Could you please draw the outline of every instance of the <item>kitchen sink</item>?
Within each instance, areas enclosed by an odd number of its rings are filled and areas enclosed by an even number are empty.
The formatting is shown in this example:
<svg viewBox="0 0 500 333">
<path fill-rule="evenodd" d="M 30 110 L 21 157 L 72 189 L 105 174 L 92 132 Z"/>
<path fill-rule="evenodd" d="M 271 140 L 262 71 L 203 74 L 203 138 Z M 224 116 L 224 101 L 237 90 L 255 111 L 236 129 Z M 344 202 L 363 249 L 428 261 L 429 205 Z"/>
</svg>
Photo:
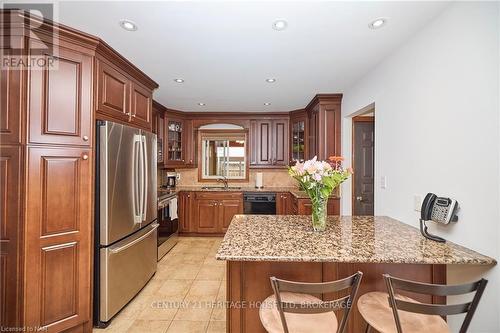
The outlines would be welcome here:
<svg viewBox="0 0 500 333">
<path fill-rule="evenodd" d="M 223 186 L 203 186 L 202 189 L 205 190 L 238 190 L 242 188 L 240 187 L 234 187 L 230 186 L 227 188 L 226 188 Z"/>
</svg>

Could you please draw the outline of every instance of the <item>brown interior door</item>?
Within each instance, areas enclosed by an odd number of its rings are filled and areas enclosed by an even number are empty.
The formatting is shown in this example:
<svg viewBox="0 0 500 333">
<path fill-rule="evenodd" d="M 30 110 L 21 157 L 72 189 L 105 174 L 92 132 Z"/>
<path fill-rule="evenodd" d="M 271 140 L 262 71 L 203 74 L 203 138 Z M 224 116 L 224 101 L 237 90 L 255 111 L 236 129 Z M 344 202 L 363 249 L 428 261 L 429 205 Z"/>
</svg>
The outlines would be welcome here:
<svg viewBox="0 0 500 333">
<path fill-rule="evenodd" d="M 361 117 L 353 119 L 353 163 L 355 172 L 353 176 L 353 196 L 352 215 L 374 215 L 374 117 Z"/>
</svg>

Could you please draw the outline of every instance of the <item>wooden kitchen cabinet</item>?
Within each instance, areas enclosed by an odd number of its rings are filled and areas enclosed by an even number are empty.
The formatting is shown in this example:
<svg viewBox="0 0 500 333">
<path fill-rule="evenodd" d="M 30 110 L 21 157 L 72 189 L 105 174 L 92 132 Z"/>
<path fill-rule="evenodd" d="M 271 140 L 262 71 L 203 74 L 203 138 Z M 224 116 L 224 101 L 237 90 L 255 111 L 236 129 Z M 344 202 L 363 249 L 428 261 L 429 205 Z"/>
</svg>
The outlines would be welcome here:
<svg viewBox="0 0 500 333">
<path fill-rule="evenodd" d="M 31 147 L 28 151 L 28 181 L 30 185 L 27 190 L 26 231 L 25 229 L 26 244 L 25 251 L 29 254 L 26 258 L 25 273 L 26 278 L 25 289 L 25 325 L 30 327 L 50 325 L 52 331 L 61 331 L 81 324 L 90 318 L 90 301 L 92 249 L 92 174 L 93 162 L 90 149 L 75 148 Z"/>
<path fill-rule="evenodd" d="M 240 192 L 198 192 L 195 193 L 193 223 L 195 227 L 195 232 L 201 234 L 223 234 L 227 229 L 234 215 L 243 213 L 243 194 Z"/>
<path fill-rule="evenodd" d="M 280 193 L 276 193 L 276 214 L 279 215 L 293 215 L 292 202 L 291 194 L 288 192 L 284 192 Z"/>
<path fill-rule="evenodd" d="M 197 164 L 196 155 L 197 157 L 197 143 L 195 139 L 195 132 L 193 120 L 188 118 L 183 113 L 172 110 L 166 110 L 164 124 L 165 137 L 163 146 L 164 152 L 164 166 L 167 168 L 194 168 Z"/>
<path fill-rule="evenodd" d="M 195 203 L 196 214 L 196 232 L 201 233 L 216 233 L 220 232 L 219 223 L 219 202 L 215 200 L 209 199 L 197 199 Z"/>
<path fill-rule="evenodd" d="M 312 215 L 312 204 L 310 199 L 306 198 L 298 198 L 294 197 L 291 201 L 291 209 L 292 215 Z M 327 215 L 340 215 L 340 199 L 336 198 L 330 198 L 327 205 Z"/>
<path fill-rule="evenodd" d="M 128 122 L 130 115 L 129 105 L 130 93 L 130 81 L 126 75 L 104 60 L 97 60 L 97 113 L 101 115 L 126 122 Z"/>
<path fill-rule="evenodd" d="M 165 143 L 164 152 L 165 154 L 164 159 L 166 167 L 182 167 L 185 163 L 185 159 L 184 154 L 185 146 L 184 139 L 185 141 L 184 128 L 184 119 L 170 116 L 167 112 L 165 119 Z"/>
<path fill-rule="evenodd" d="M 150 129 L 152 126 L 152 91 L 135 82 L 132 82 L 131 87 L 131 108 L 130 121 L 132 124 L 142 128 Z"/>
<path fill-rule="evenodd" d="M 55 25 L 49 21 L 41 21 L 23 11 L 0 11 L 0 21 L 10 19 L 10 24 L 0 31 L 0 38 L 8 37 L 26 48 L 16 50 L 23 58 L 40 51 L 40 47 L 55 43 L 58 52 L 54 58 L 47 54 L 46 68 L 30 68 L 25 62 L 14 68 L 2 68 L 0 89 L 2 116 L 0 120 L 0 173 L 5 176 L 6 182 L 0 182 L 0 209 L 2 216 L 0 223 L 1 250 L 0 255 L 0 327 L 23 327 L 52 332 L 92 332 L 93 230 L 94 154 L 94 125 L 96 118 L 130 124 L 151 131 L 151 93 L 158 85 L 100 39 L 62 25 Z M 38 34 L 28 34 L 36 25 Z M 2 49 L 3 54 L 10 54 L 12 50 Z"/>
<path fill-rule="evenodd" d="M 160 167 L 162 167 L 164 163 L 165 154 L 164 150 L 165 136 L 165 108 L 160 104 L 154 101 L 153 100 L 152 121 L 152 132 L 157 134 L 157 151 L 158 153 L 157 162 Z"/>
<path fill-rule="evenodd" d="M 20 146 L 12 146 L 0 145 L 0 174 L 3 175 L 0 185 L 0 210 L 2 214 L 0 221 L 0 240 L 1 244 L 0 253 L 1 272 L 0 275 L 0 304 L 0 327 L 14 327 L 19 325 L 21 315 L 20 310 L 21 299 L 20 294 L 22 286 L 22 276 L 20 272 L 20 260 L 21 256 L 19 244 L 21 238 L 22 224 L 22 169 L 23 171 L 22 151 Z"/>
<path fill-rule="evenodd" d="M 196 160 L 197 152 L 197 143 L 195 137 L 196 137 L 192 119 L 184 119 L 184 143 L 185 141 L 184 150 L 184 167 L 191 168 L 196 167 L 197 163 L 197 158 Z"/>
<path fill-rule="evenodd" d="M 309 126 L 307 115 L 303 109 L 299 111 L 294 111 L 291 113 L 290 124 L 290 164 L 293 164 L 297 162 L 303 162 L 308 155 L 309 137 L 308 135 L 309 131 L 308 124 Z"/>
<path fill-rule="evenodd" d="M 317 155 L 318 160 L 325 160 L 331 156 L 339 156 L 341 153 L 341 106 L 342 94 L 317 94 L 306 108 L 307 118 L 307 149 L 306 154 L 308 160 Z"/>
<path fill-rule="evenodd" d="M 6 66 L 1 66 L 0 71 L 0 108 L 1 112 L 0 121 L 0 142 L 3 144 L 20 144 L 22 141 L 21 120 L 22 121 L 21 112 L 23 97 L 23 89 L 27 72 L 17 68 L 10 68 Z M 2 52 L 6 58 L 15 54 L 15 51 L 8 49 L 2 48 Z M 22 43 L 22 37 L 9 36 L 15 43 Z"/>
<path fill-rule="evenodd" d="M 114 62 L 111 56 L 106 52 L 105 56 L 98 57 L 97 62 L 97 107 L 96 114 L 98 119 L 115 121 L 150 131 L 152 131 L 152 109 L 153 100 L 152 98 L 153 90 L 159 86 L 156 83 L 144 75 L 140 75 L 140 80 L 134 77 L 136 70 L 134 66 L 128 62 L 120 61 Z"/>
<path fill-rule="evenodd" d="M 276 168 L 283 167 L 288 165 L 289 159 L 289 122 L 287 117 L 282 119 L 266 120 L 251 120 L 250 125 L 250 166 L 255 168 L 259 167 Z"/>
<path fill-rule="evenodd" d="M 220 201 L 219 210 L 219 215 L 220 213 L 219 219 L 221 232 L 226 232 L 229 226 L 234 215 L 241 214 L 243 213 L 243 201 L 239 199 L 224 199 Z"/>
<path fill-rule="evenodd" d="M 194 192 L 180 192 L 178 196 L 179 200 L 179 233 L 187 233 L 196 232 L 193 223 L 193 217 L 192 219 L 193 210 Z"/>
<path fill-rule="evenodd" d="M 90 146 L 93 134 L 91 121 L 92 105 L 92 56 L 64 48 L 59 48 L 59 54 L 54 63 L 55 69 L 46 68 L 42 71 L 38 68 L 30 70 L 29 91 L 29 125 L 28 142 L 33 143 L 46 143 Z M 39 48 L 41 42 L 30 40 L 30 48 Z"/>
</svg>

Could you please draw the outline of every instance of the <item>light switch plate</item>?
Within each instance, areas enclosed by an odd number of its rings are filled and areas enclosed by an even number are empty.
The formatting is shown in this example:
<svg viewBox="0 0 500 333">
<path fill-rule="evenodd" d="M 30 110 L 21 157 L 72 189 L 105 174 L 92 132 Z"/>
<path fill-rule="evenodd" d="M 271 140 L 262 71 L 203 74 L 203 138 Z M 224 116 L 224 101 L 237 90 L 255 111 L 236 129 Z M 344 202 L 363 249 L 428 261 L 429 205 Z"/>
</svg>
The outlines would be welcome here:
<svg viewBox="0 0 500 333">
<path fill-rule="evenodd" d="M 422 202 L 422 197 L 419 195 L 415 194 L 414 197 L 414 210 L 418 212 L 422 211 L 421 210 Z"/>
<path fill-rule="evenodd" d="M 387 177 L 385 176 L 381 176 L 380 181 L 380 186 L 382 189 L 386 189 L 387 187 Z"/>
<path fill-rule="evenodd" d="M 178 182 L 181 178 L 181 177 L 180 173 L 177 173 L 176 175 L 176 179 Z"/>
</svg>

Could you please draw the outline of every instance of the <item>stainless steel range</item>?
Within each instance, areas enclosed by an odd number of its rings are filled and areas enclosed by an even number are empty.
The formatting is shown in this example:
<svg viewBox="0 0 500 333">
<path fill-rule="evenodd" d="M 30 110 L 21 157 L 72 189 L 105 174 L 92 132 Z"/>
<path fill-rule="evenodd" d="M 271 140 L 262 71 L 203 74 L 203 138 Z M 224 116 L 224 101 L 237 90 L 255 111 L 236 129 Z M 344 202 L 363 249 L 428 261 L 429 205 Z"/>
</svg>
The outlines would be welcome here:
<svg viewBox="0 0 500 333">
<path fill-rule="evenodd" d="M 178 198 L 176 193 L 172 193 L 169 191 L 159 191 L 158 206 L 158 225 L 159 223 L 158 232 L 158 261 L 178 242 L 179 219 L 178 221 Z"/>
</svg>

